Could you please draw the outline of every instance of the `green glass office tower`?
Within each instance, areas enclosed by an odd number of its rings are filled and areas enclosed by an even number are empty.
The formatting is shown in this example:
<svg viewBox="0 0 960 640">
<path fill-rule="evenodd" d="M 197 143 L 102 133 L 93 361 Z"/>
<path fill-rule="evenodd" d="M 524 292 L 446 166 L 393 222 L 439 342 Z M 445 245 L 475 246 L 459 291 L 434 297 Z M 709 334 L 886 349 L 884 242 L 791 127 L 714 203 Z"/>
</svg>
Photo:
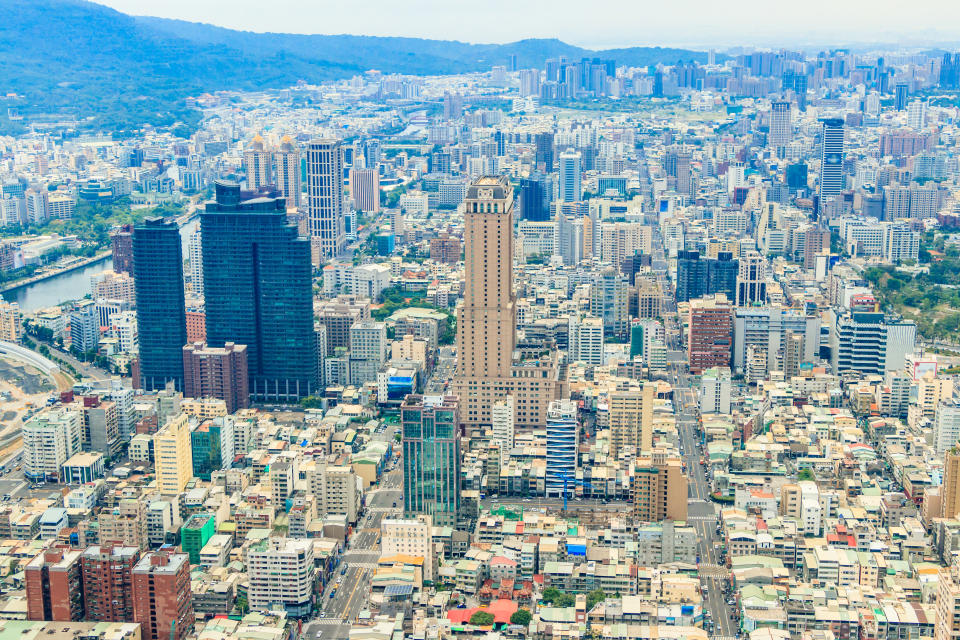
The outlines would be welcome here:
<svg viewBox="0 0 960 640">
<path fill-rule="evenodd" d="M 250 398 L 262 402 L 291 402 L 311 394 L 316 389 L 317 373 L 316 340 L 313 330 L 312 281 L 309 240 L 299 237 L 296 227 L 287 221 L 285 199 L 241 192 L 238 183 L 217 181 L 216 200 L 207 204 L 200 218 L 202 244 L 207 344 L 214 347 L 223 347 L 227 341 L 247 345 Z"/>
<path fill-rule="evenodd" d="M 148 390 L 164 389 L 168 381 L 173 381 L 178 391 L 183 389 L 183 346 L 187 341 L 186 330 L 182 250 L 179 229 L 175 221 L 155 217 L 146 219 L 134 228 L 132 240 L 139 340 L 138 387 Z"/>
<path fill-rule="evenodd" d="M 404 485 L 404 515 L 430 514 L 436 526 L 456 526 L 460 503 L 460 444 L 458 402 L 456 397 L 408 395 L 401 407 Z"/>
</svg>

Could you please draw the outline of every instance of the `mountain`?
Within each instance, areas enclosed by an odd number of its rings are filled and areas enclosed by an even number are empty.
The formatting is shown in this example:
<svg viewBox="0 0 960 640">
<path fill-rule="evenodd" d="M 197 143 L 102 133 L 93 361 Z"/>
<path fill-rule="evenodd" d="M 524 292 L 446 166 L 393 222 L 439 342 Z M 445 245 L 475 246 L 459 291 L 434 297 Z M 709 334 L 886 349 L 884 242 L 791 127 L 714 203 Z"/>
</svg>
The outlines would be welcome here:
<svg viewBox="0 0 960 640">
<path fill-rule="evenodd" d="M 145 123 L 165 127 L 179 122 L 188 128 L 196 123 L 199 114 L 185 105 L 185 97 L 211 91 L 230 89 L 245 90 L 286 87 L 300 80 L 312 82 L 348 77 L 372 68 L 388 73 L 432 75 L 483 70 L 506 62 L 513 53 L 522 67 L 542 67 L 548 57 L 612 57 L 619 63 L 637 66 L 686 60 L 705 60 L 705 53 L 687 50 L 638 47 L 605 51 L 586 50 L 554 39 L 531 39 L 503 45 L 480 44 L 412 38 L 341 35 L 306 35 L 237 31 L 199 23 L 148 17 L 134 17 L 85 0 L 1 0 L 0 5 L 0 95 L 16 94 L 23 97 L 0 99 L 1 104 L 27 115 L 29 120 L 77 118 L 85 129 L 133 130 Z M 17 131 L 20 125 L 7 119 L 7 109 L 0 108 L 0 133 Z"/>
</svg>

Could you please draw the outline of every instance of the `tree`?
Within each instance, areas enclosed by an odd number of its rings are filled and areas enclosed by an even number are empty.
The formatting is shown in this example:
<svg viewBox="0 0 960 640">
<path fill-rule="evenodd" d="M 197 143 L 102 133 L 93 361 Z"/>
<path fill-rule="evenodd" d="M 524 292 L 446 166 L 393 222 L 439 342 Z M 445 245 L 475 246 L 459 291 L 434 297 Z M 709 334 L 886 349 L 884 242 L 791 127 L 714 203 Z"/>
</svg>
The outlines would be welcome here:
<svg viewBox="0 0 960 640">
<path fill-rule="evenodd" d="M 477 626 L 489 626 L 493 624 L 495 619 L 494 615 L 486 611 L 477 611 L 469 618 L 469 624 Z"/>
<path fill-rule="evenodd" d="M 519 609 L 510 616 L 510 624 L 525 626 L 529 625 L 532 618 L 532 615 L 530 611 L 525 609 Z"/>
<path fill-rule="evenodd" d="M 605 592 L 601 589 L 596 589 L 587 594 L 586 604 L 586 608 L 588 612 L 597 604 L 605 600 L 607 596 Z"/>
<path fill-rule="evenodd" d="M 798 481 L 815 481 L 815 476 L 811 469 L 806 468 L 799 471 L 797 477 Z"/>
</svg>

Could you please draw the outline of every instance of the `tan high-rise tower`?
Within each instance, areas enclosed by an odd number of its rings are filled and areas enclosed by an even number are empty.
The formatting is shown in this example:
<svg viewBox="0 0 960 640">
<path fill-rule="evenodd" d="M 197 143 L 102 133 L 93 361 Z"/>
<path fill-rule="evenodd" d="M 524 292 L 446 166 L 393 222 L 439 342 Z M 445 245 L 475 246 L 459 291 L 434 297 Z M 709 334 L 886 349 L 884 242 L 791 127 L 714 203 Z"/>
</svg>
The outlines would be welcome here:
<svg viewBox="0 0 960 640">
<path fill-rule="evenodd" d="M 941 492 L 942 517 L 950 519 L 956 518 L 960 512 L 960 448 L 952 447 L 944 453 L 944 477 Z"/>
<path fill-rule="evenodd" d="M 301 200 L 301 174 L 300 151 L 293 139 L 288 136 L 284 136 L 279 149 L 274 154 L 277 187 L 286 201 L 287 208 L 299 208 Z"/>
<path fill-rule="evenodd" d="M 260 135 L 256 135 L 252 140 L 244 155 L 247 177 L 247 189 L 254 190 L 273 183 L 272 160 L 271 153 L 266 149 L 264 140 Z"/>
<path fill-rule="evenodd" d="M 465 288 L 462 306 L 459 311 L 457 344 L 459 357 L 457 371 L 460 377 L 509 377 L 516 337 L 512 266 L 513 244 L 513 190 L 504 178 L 481 177 L 469 187 L 465 201 L 466 206 L 464 239 L 467 249 L 465 257 Z"/>
<path fill-rule="evenodd" d="M 460 422 L 469 429 L 492 425 L 493 403 L 512 393 L 516 401 L 516 427 L 544 426 L 550 401 L 560 398 L 563 386 L 555 350 L 527 359 L 514 359 L 516 339 L 515 295 L 513 291 L 513 190 L 506 178 L 486 176 L 476 179 L 468 189 L 465 201 L 465 292 L 457 317 L 457 339 L 458 359 L 454 388 L 461 401 Z"/>
</svg>

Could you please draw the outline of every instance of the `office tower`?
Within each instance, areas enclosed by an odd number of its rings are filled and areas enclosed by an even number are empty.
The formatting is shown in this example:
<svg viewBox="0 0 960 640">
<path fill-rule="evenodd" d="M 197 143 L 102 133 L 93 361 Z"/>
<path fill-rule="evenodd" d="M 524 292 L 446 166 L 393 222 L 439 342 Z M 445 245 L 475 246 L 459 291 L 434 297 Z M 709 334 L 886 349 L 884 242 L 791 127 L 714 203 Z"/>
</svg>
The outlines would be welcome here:
<svg viewBox="0 0 960 640">
<path fill-rule="evenodd" d="M 154 453 L 157 488 L 161 495 L 168 496 L 176 496 L 183 491 L 192 476 L 193 469 L 190 442 L 189 418 L 187 414 L 181 413 L 167 421 L 154 436 Z"/>
<path fill-rule="evenodd" d="M 625 337 L 627 332 L 629 320 L 628 309 L 627 285 L 623 277 L 612 267 L 605 267 L 591 285 L 590 313 L 602 319 L 605 334 Z"/>
<path fill-rule="evenodd" d="M 299 208 L 301 201 L 301 163 L 299 146 L 288 136 L 284 136 L 281 141 L 280 148 L 274 154 L 274 162 L 276 173 L 275 177 L 276 186 L 285 200 L 288 208 Z"/>
<path fill-rule="evenodd" d="M 405 516 L 424 514 L 431 516 L 436 526 L 456 526 L 460 505 L 460 458 L 459 401 L 454 397 L 408 395 L 401 406 L 404 489 L 403 495 Z"/>
<path fill-rule="evenodd" d="M 26 477 L 32 479 L 48 479 L 54 482 L 58 481 L 63 464 L 73 455 L 81 451 L 83 438 L 83 428 L 80 413 L 72 407 L 59 407 L 45 410 L 30 417 L 22 426 L 23 470 Z"/>
<path fill-rule="evenodd" d="M 260 135 L 256 135 L 244 153 L 244 160 L 246 175 L 247 188 L 252 191 L 274 184 L 272 168 L 272 153 L 266 149 L 264 140 Z"/>
<path fill-rule="evenodd" d="M 571 318 L 569 326 L 569 358 L 571 362 L 582 362 L 588 365 L 598 366 L 603 364 L 604 329 L 602 319 L 594 316 L 589 316 L 581 319 Z"/>
<path fill-rule="evenodd" d="M 756 252 L 751 251 L 740 255 L 737 282 L 736 306 L 747 306 L 757 304 L 762 304 L 766 302 L 766 261 L 765 257 Z"/>
<path fill-rule="evenodd" d="M 343 160 L 340 140 L 318 139 L 308 143 L 306 158 L 306 180 L 308 229 L 313 245 L 314 264 L 318 265 L 325 260 L 337 257 L 343 252 L 346 244 L 344 195 L 343 197 Z"/>
<path fill-rule="evenodd" d="M 239 184 L 217 181 L 216 200 L 208 203 L 201 216 L 206 330 L 207 344 L 212 347 L 224 347 L 227 342 L 246 345 L 250 395 L 252 400 L 281 402 L 295 400 L 311 394 L 316 388 L 317 364 L 313 326 L 312 285 L 309 244 L 286 219 L 284 200 L 263 197 L 242 202 Z M 183 364 L 182 348 L 179 352 L 181 372 Z"/>
<path fill-rule="evenodd" d="M 829 338 L 831 365 L 835 375 L 852 369 L 866 375 L 883 375 L 886 371 L 903 370 L 906 354 L 913 352 L 916 338 L 916 326 L 912 321 L 887 319 L 882 313 L 835 311 L 832 315 Z"/>
<path fill-rule="evenodd" d="M 792 128 L 791 105 L 789 101 L 774 101 L 771 106 L 769 145 L 774 148 L 786 146 L 792 140 Z"/>
<path fill-rule="evenodd" d="M 389 348 L 385 323 L 368 320 L 356 323 L 350 329 L 350 383 L 361 387 L 364 383 L 376 381 L 378 372 L 386 361 Z"/>
<path fill-rule="evenodd" d="M 66 622 L 83 620 L 84 616 L 84 604 L 81 579 L 80 560 L 83 550 L 57 546 L 49 548 L 38 555 L 25 566 L 24 571 L 25 592 L 27 600 L 27 620 L 60 621 Z"/>
<path fill-rule="evenodd" d="M 112 259 L 113 271 L 117 273 L 126 273 L 134 276 L 133 236 L 133 225 L 127 224 L 116 228 L 110 234 L 112 250 Z"/>
<path fill-rule="evenodd" d="M 458 358 L 454 385 L 461 404 L 460 418 L 466 426 L 490 425 L 490 411 L 494 400 L 511 393 L 517 401 L 517 424 L 521 426 L 544 425 L 548 403 L 559 395 L 561 384 L 556 352 L 513 363 L 513 354 L 516 344 L 516 322 L 512 259 L 514 252 L 512 188 L 504 177 L 482 177 L 469 187 L 465 204 L 465 288 L 457 319 L 457 344 Z"/>
<path fill-rule="evenodd" d="M 232 414 L 239 409 L 249 407 L 249 383 L 247 346 L 226 342 L 223 347 L 208 347 L 202 343 L 187 344 L 182 349 L 184 376 L 184 397 L 195 398 L 217 398 L 225 401 L 227 412 Z"/>
<path fill-rule="evenodd" d="M 844 121 L 839 118 L 824 118 L 822 132 L 822 147 L 819 192 L 821 205 L 825 203 L 830 199 L 839 196 L 844 187 L 843 167 L 844 151 Z"/>
<path fill-rule="evenodd" d="M 191 286 L 194 296 L 199 298 L 203 298 L 203 272 L 202 249 L 202 240 L 199 227 L 188 237 L 188 273 Z"/>
<path fill-rule="evenodd" d="M 314 609 L 314 585 L 315 575 L 313 541 L 271 537 L 257 542 L 250 546 L 247 552 L 247 561 L 250 584 L 248 591 L 248 598 L 251 609 L 260 612 L 267 612 L 279 605 L 286 611 L 287 615 L 295 617 L 307 617 Z"/>
<path fill-rule="evenodd" d="M 168 547 L 146 554 L 137 562 L 132 571 L 133 595 L 133 620 L 141 625 L 142 640 L 181 640 L 192 633 L 195 619 L 192 600 L 189 557 Z"/>
<path fill-rule="evenodd" d="M 134 228 L 133 241 L 138 329 L 140 349 L 138 367 L 139 377 L 134 386 L 147 390 L 163 389 L 171 380 L 178 390 L 182 389 L 182 348 L 186 341 L 186 331 L 182 247 L 177 222 L 157 217 L 146 219 Z"/>
<path fill-rule="evenodd" d="M 530 178 L 525 178 L 521 180 L 520 189 L 520 206 L 522 219 L 533 221 L 548 221 L 550 218 L 550 213 L 545 192 L 545 181 L 538 179 L 539 174 L 532 174 Z"/>
<path fill-rule="evenodd" d="M 727 296 L 728 300 L 734 299 L 736 294 L 736 284 L 739 271 L 739 260 L 733 258 L 732 252 L 726 251 L 719 251 L 716 259 L 707 260 L 707 282 L 704 294 L 716 294 L 721 293 Z"/>
<path fill-rule="evenodd" d="M 701 259 L 698 251 L 681 250 L 677 252 L 676 260 L 677 268 L 676 288 L 675 293 L 677 302 L 684 302 L 701 297 L 706 293 L 707 275 L 707 262 Z"/>
<path fill-rule="evenodd" d="M 685 521 L 687 517 L 687 478 L 683 473 L 681 460 L 677 458 L 668 458 L 664 451 L 654 451 L 651 455 L 638 457 L 634 466 L 631 481 L 631 500 L 633 504 L 633 519 L 639 522 L 658 522 L 664 520 L 674 520 Z"/>
<path fill-rule="evenodd" d="M 895 87 L 895 111 L 902 111 L 906 108 L 909 95 L 909 84 L 905 82 L 898 82 Z"/>
<path fill-rule="evenodd" d="M 228 468 L 232 465 L 236 447 L 234 431 L 234 421 L 232 417 L 224 416 L 205 420 L 190 434 L 193 475 L 204 480 L 209 480 L 213 472 Z"/>
<path fill-rule="evenodd" d="M 363 169 L 352 168 L 349 173 L 349 183 L 350 195 L 354 202 L 355 208 L 360 211 L 376 213 L 380 211 L 380 200 L 379 169 L 375 168 Z"/>
<path fill-rule="evenodd" d="M 547 496 L 563 496 L 565 488 L 568 496 L 574 492 L 576 485 L 576 471 L 578 466 L 579 426 L 577 404 L 571 400 L 555 400 L 549 404 L 546 425 L 546 471 L 545 482 Z"/>
<path fill-rule="evenodd" d="M 927 103 L 923 100 L 914 100 L 909 103 L 907 110 L 907 126 L 914 130 L 920 131 L 924 129 L 926 125 L 926 113 Z"/>
<path fill-rule="evenodd" d="M 581 152 L 570 149 L 559 155 L 559 197 L 560 201 L 569 203 L 582 201 L 582 185 L 581 181 L 582 161 L 582 156 Z"/>
<path fill-rule="evenodd" d="M 956 447 L 956 443 L 952 443 L 945 450 L 943 456 L 943 482 L 940 490 L 941 510 L 940 517 L 954 519 L 960 516 L 960 447 Z"/>
<path fill-rule="evenodd" d="M 688 360 L 691 373 L 700 373 L 705 369 L 718 366 L 729 366 L 733 333 L 731 308 L 725 296 L 719 293 L 718 295 L 691 301 L 689 313 L 688 346 Z"/>
<path fill-rule="evenodd" d="M 624 447 L 632 447 L 635 453 L 648 452 L 652 449 L 652 439 L 654 416 L 653 412 L 656 395 L 656 388 L 654 383 L 642 383 L 639 388 L 633 387 L 611 391 L 608 397 L 608 413 L 612 447 L 619 451 Z"/>
<path fill-rule="evenodd" d="M 101 545 L 89 546 L 82 554 L 80 559 L 82 592 L 85 611 L 85 620 L 100 622 L 125 622 L 134 620 L 134 602 L 132 571 L 140 557 L 140 548 L 136 546 L 126 546 L 101 541 Z"/>
<path fill-rule="evenodd" d="M 452 93 L 445 91 L 443 102 L 443 118 L 445 121 L 456 120 L 462 117 L 463 113 L 463 96 L 459 93 Z"/>
<path fill-rule="evenodd" d="M 535 134 L 535 165 L 538 172 L 545 173 L 551 173 L 555 170 L 554 165 L 554 135 L 551 131 Z"/>
</svg>

